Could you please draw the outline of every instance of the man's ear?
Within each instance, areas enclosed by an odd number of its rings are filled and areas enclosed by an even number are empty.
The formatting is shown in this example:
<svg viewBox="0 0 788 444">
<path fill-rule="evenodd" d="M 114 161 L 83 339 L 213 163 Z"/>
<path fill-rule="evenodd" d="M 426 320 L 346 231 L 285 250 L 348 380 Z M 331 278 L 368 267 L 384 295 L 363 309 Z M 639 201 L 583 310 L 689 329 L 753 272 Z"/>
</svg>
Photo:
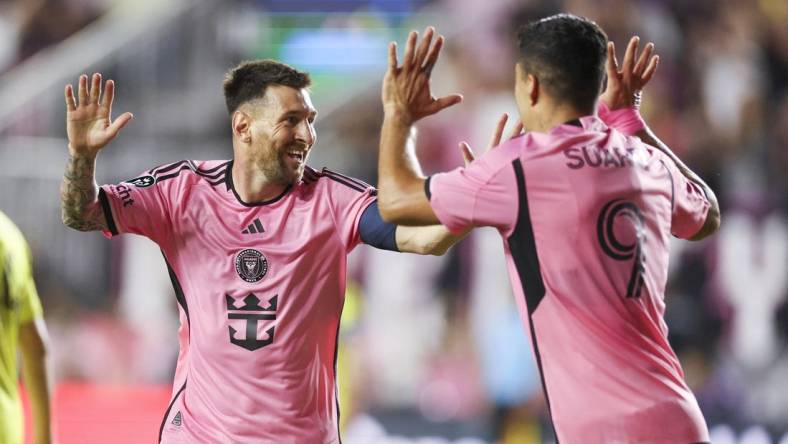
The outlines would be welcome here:
<svg viewBox="0 0 788 444">
<path fill-rule="evenodd" d="M 532 107 L 536 105 L 540 98 L 540 83 L 538 78 L 532 74 L 527 74 L 526 85 L 526 89 L 530 103 Z"/>
<path fill-rule="evenodd" d="M 245 143 L 251 142 L 251 117 L 246 113 L 242 111 L 234 111 L 232 118 L 232 128 L 234 136 Z"/>
</svg>

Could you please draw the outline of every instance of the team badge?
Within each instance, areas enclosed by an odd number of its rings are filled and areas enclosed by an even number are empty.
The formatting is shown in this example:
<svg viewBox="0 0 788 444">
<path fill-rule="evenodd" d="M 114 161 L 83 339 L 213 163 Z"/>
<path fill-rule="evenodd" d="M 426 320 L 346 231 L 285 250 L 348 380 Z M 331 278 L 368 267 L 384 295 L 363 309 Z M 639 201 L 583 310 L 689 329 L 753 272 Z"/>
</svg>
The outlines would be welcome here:
<svg viewBox="0 0 788 444">
<path fill-rule="evenodd" d="M 244 249 L 236 257 L 235 262 L 236 270 L 239 276 L 245 281 L 251 283 L 257 282 L 264 277 L 268 270 L 268 263 L 266 258 L 261 252 L 254 249 Z"/>
<path fill-rule="evenodd" d="M 155 178 L 150 175 L 140 176 L 140 177 L 129 180 L 127 182 L 137 187 L 142 188 L 148 187 L 152 186 L 155 182 Z"/>
</svg>

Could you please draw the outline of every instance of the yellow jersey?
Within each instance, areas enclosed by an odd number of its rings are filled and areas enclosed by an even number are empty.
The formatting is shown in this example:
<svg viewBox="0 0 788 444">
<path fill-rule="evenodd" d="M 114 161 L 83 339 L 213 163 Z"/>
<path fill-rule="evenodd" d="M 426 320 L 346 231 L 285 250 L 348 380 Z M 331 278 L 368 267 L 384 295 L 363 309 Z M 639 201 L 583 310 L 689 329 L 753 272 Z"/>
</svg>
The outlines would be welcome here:
<svg viewBox="0 0 788 444">
<path fill-rule="evenodd" d="M 17 444 L 23 441 L 23 413 L 18 391 L 18 340 L 20 326 L 42 315 L 42 309 L 32 276 L 32 262 L 28 245 L 22 234 L 13 222 L 0 211 L 0 443 Z"/>
</svg>

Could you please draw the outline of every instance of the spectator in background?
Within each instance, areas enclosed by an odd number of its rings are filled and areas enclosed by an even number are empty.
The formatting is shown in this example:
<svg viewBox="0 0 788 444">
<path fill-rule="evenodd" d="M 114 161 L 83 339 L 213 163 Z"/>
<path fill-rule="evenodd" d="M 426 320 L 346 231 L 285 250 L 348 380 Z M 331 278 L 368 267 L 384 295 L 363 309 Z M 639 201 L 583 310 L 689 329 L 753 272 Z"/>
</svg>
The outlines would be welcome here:
<svg viewBox="0 0 788 444">
<path fill-rule="evenodd" d="M 25 238 L 13 223 L 0 211 L 0 444 L 21 444 L 23 440 L 22 406 L 18 390 L 17 352 L 21 351 L 23 376 L 26 389 L 32 408 L 36 444 L 51 443 L 49 396 L 49 376 L 47 368 L 47 336 L 40 303 L 32 276 L 31 257 Z"/>
</svg>

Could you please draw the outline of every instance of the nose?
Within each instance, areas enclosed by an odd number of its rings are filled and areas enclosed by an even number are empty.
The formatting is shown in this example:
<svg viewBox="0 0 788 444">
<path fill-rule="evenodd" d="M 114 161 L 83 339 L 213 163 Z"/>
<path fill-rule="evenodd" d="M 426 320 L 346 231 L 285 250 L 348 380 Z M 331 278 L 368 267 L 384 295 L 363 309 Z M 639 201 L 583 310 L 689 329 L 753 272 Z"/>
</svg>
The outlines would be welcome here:
<svg viewBox="0 0 788 444">
<path fill-rule="evenodd" d="M 303 121 L 299 126 L 296 135 L 296 139 L 301 142 L 305 144 L 307 147 L 311 147 L 315 142 L 316 136 L 315 130 L 313 125 L 307 121 Z"/>
</svg>

